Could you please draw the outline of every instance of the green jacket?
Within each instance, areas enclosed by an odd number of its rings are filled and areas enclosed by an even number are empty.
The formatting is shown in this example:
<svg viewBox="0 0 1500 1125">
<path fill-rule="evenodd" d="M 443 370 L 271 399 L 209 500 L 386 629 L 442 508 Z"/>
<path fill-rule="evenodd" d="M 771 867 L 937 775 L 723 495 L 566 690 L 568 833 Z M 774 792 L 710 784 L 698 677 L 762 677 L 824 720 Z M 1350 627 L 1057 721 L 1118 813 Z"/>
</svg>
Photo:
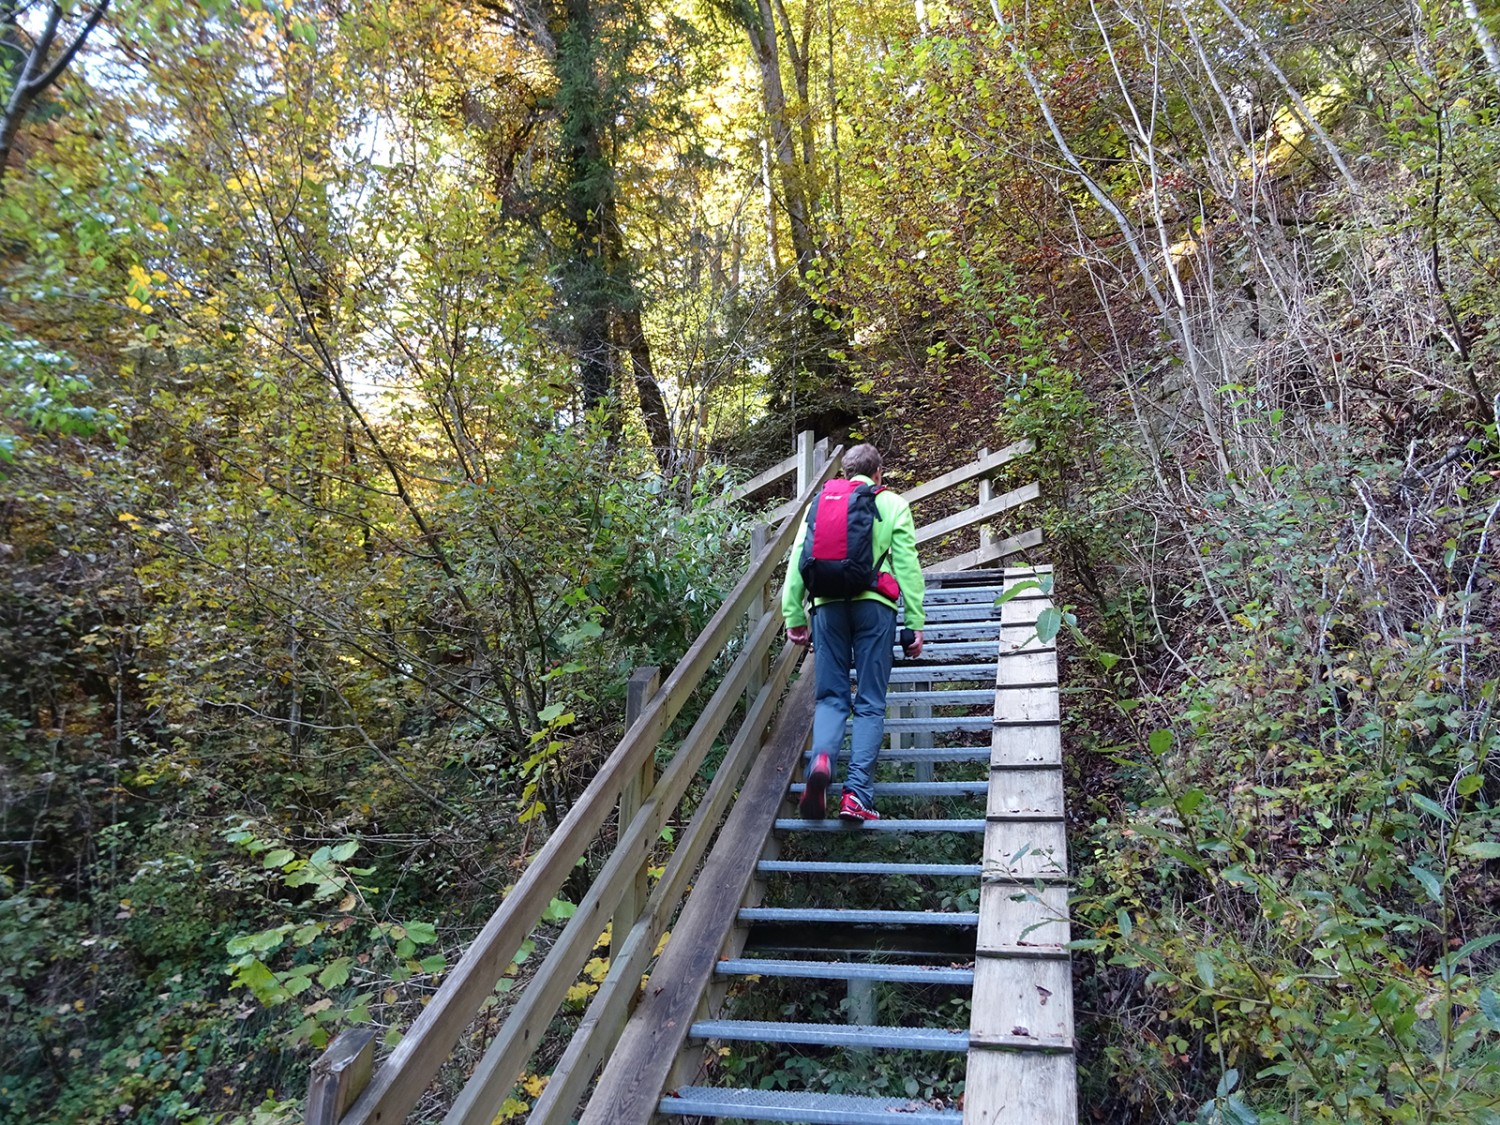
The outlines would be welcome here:
<svg viewBox="0 0 1500 1125">
<path fill-rule="evenodd" d="M 925 617 L 923 604 L 925 584 L 917 554 L 914 522 L 907 502 L 893 490 L 879 492 L 876 498 L 877 518 L 873 528 L 873 548 L 876 562 L 884 561 L 881 567 L 894 575 L 901 590 L 905 611 L 905 626 L 914 630 L 924 628 Z M 799 565 L 808 524 L 804 515 L 792 547 L 782 595 L 782 610 L 788 628 L 807 624 L 807 616 L 804 604 L 806 593 Z M 872 599 L 895 608 L 895 603 L 872 590 L 856 596 L 856 600 Z M 853 480 L 873 485 L 874 481 L 864 476 L 854 476 Z M 816 605 L 843 599 L 816 599 Z"/>
</svg>

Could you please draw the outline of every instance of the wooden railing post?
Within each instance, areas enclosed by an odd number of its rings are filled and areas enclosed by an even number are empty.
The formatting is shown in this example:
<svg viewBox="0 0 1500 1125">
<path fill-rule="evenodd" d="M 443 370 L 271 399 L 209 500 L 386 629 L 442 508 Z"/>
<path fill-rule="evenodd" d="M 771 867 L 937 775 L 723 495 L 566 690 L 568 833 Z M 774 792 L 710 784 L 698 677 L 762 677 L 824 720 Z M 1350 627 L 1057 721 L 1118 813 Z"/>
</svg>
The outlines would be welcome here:
<svg viewBox="0 0 1500 1125">
<path fill-rule="evenodd" d="M 771 587 L 768 582 L 759 592 L 759 597 L 752 601 L 748 612 L 747 634 L 752 633 L 759 622 L 771 608 Z M 750 568 L 754 567 L 767 546 L 773 529 L 767 525 L 761 524 L 751 529 Z M 765 682 L 770 663 L 769 651 L 759 662 L 747 685 L 747 701 L 754 699 Z"/>
<path fill-rule="evenodd" d="M 611 923 L 612 952 L 631 928 L 644 907 L 648 896 L 647 864 L 643 864 L 631 885 L 624 892 Z M 618 825 L 621 832 L 632 822 L 655 785 L 655 754 L 647 756 L 638 775 L 627 782 L 619 798 Z M 628 679 L 625 724 L 627 731 L 644 711 L 647 703 L 660 687 L 660 672 L 657 666 L 637 667 Z"/>
<path fill-rule="evenodd" d="M 988 474 L 980 478 L 978 488 L 978 503 L 980 507 L 985 507 L 994 498 L 992 481 Z M 979 549 L 981 559 L 985 556 L 993 541 L 993 532 L 991 524 L 987 522 L 980 525 L 979 534 Z M 988 457 L 990 450 L 986 447 L 979 450 L 978 460 L 982 462 Z"/>
<path fill-rule="evenodd" d="M 814 432 L 810 430 L 804 430 L 797 434 L 796 453 L 797 474 L 796 479 L 796 495 L 800 497 L 805 493 L 812 482 L 817 479 L 819 466 L 817 462 Z"/>
<path fill-rule="evenodd" d="M 355 1028 L 342 1031 L 313 1064 L 305 1111 L 305 1125 L 336 1125 L 368 1084 L 372 1076 L 376 1030 L 369 1028 Z"/>
</svg>

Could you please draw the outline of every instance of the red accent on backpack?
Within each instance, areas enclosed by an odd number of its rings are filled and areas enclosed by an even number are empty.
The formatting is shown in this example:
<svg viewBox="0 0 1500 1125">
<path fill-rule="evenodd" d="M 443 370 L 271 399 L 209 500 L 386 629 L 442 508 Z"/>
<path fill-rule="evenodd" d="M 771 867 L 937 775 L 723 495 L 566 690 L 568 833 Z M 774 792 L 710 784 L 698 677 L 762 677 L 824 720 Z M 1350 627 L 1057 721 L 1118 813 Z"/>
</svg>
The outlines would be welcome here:
<svg viewBox="0 0 1500 1125">
<path fill-rule="evenodd" d="M 802 556 L 799 565 L 806 591 L 816 598 L 850 598 L 877 588 L 881 561 L 873 558 L 873 526 L 880 518 L 875 498 L 885 489 L 850 479 L 834 479 L 824 485 L 817 502 L 808 513 Z"/>
<path fill-rule="evenodd" d="M 860 482 L 842 478 L 828 481 L 818 499 L 816 520 L 813 530 L 812 559 L 817 560 L 837 561 L 848 557 L 848 505 Z"/>
</svg>

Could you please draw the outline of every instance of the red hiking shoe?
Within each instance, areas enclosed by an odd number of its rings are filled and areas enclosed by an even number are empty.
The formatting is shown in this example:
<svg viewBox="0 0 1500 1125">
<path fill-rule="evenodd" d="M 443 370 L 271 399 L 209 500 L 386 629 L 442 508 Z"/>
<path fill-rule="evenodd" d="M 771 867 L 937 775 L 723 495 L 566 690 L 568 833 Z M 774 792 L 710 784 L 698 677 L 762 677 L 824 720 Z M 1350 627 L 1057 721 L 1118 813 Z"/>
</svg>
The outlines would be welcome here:
<svg viewBox="0 0 1500 1125">
<path fill-rule="evenodd" d="M 838 816 L 844 820 L 857 823 L 861 823 L 880 819 L 878 812 L 864 805 L 853 793 L 846 790 L 843 794 Z"/>
<path fill-rule="evenodd" d="M 806 785 L 799 803 L 799 812 L 804 820 L 822 820 L 826 814 L 826 791 L 831 779 L 831 763 L 828 753 L 816 753 L 806 776 Z"/>
</svg>

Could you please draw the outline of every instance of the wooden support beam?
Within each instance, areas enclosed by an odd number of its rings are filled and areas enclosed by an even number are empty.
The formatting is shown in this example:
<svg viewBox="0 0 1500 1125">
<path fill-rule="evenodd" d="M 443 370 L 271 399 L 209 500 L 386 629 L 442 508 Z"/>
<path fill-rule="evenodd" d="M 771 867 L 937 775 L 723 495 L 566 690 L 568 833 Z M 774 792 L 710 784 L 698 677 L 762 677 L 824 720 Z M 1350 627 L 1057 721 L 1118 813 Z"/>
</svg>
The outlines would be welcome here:
<svg viewBox="0 0 1500 1125">
<path fill-rule="evenodd" d="M 993 530 L 989 524 L 982 524 L 979 530 L 979 547 L 976 553 L 978 557 L 986 557 L 993 548 Z M 990 476 L 984 476 L 979 479 L 977 500 L 979 506 L 983 507 L 994 499 L 994 486 Z M 988 448 L 982 448 L 979 453 L 979 461 L 983 462 L 990 452 Z"/>
<path fill-rule="evenodd" d="M 796 491 L 798 496 L 803 495 L 817 475 L 815 444 L 813 430 L 804 430 L 797 434 L 796 467 Z"/>
<path fill-rule="evenodd" d="M 369 1028 L 355 1028 L 342 1031 L 313 1065 L 304 1114 L 305 1125 L 338 1125 L 347 1110 L 368 1085 L 372 1074 L 376 1031 Z"/>
<path fill-rule="evenodd" d="M 755 763 L 715 847 L 698 879 L 663 955 L 659 958 L 644 996 L 607 1065 L 580 1120 L 580 1125 L 644 1125 L 651 1120 L 672 1066 L 715 967 L 721 946 L 734 921 L 770 828 L 804 744 L 813 709 L 815 675 L 806 667 L 785 705 L 769 744 Z"/>
<path fill-rule="evenodd" d="M 655 785 L 655 754 L 647 756 L 638 775 L 627 782 L 621 794 L 617 822 L 617 845 Z M 611 934 L 622 934 L 628 931 L 645 905 L 647 894 L 647 861 L 643 860 L 637 870 L 632 884 L 626 887 L 611 923 Z M 627 729 L 634 725 L 644 711 L 647 702 L 658 690 L 660 683 L 659 667 L 650 666 L 636 668 L 628 679 L 625 720 Z"/>
</svg>

